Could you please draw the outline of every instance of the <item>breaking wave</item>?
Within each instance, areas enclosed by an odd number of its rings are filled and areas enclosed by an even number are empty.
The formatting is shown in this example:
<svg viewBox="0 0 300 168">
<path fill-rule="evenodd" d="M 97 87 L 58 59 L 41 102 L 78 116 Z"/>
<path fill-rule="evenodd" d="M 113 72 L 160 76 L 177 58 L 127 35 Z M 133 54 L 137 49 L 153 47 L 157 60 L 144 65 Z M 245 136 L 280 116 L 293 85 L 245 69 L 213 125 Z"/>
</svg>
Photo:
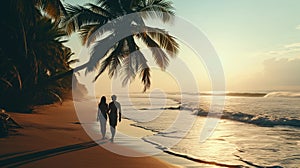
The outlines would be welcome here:
<svg viewBox="0 0 300 168">
<path fill-rule="evenodd" d="M 190 93 L 184 92 L 186 93 L 170 93 L 171 95 L 178 94 L 194 95 L 203 96 L 225 96 L 242 97 L 285 97 L 296 98 L 300 98 L 300 92 L 224 92 L 213 92 L 215 93 L 209 92 L 194 93 Z"/>
<path fill-rule="evenodd" d="M 272 92 L 267 94 L 263 97 L 285 97 L 296 98 L 300 98 L 300 92 Z"/>
</svg>

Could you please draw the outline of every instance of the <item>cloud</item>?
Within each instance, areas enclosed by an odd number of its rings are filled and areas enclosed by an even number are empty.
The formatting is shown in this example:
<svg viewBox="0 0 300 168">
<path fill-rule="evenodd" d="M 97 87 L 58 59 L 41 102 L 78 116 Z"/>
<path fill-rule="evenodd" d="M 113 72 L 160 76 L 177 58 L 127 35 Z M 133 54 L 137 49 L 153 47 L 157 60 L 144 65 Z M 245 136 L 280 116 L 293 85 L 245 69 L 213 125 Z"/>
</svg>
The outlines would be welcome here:
<svg viewBox="0 0 300 168">
<path fill-rule="evenodd" d="M 300 30 L 300 25 L 299 25 L 295 28 L 298 30 Z"/>
<path fill-rule="evenodd" d="M 300 59 L 291 59 L 293 60 L 287 59 L 278 59 L 272 58 L 274 59 L 269 59 L 264 61 L 263 65 L 264 65 L 263 77 L 262 81 L 267 84 L 273 86 L 288 86 L 299 85 L 300 87 L 300 74 L 299 76 L 300 68 Z"/>
<path fill-rule="evenodd" d="M 288 44 L 281 47 L 276 50 L 273 50 L 269 51 L 259 54 L 259 55 L 276 57 L 277 56 L 289 57 L 293 57 L 297 56 L 296 57 L 300 55 L 300 43 L 291 43 L 293 44 Z"/>
<path fill-rule="evenodd" d="M 231 80 L 232 88 L 253 89 L 265 90 L 269 90 L 276 89 L 274 90 L 289 89 L 300 90 L 300 43 L 293 43 L 284 45 L 275 50 L 264 52 L 258 53 L 256 54 L 257 58 L 263 58 L 263 60 L 257 62 L 257 66 L 253 66 L 251 71 L 245 73 L 245 74 L 234 77 L 235 78 Z"/>
<path fill-rule="evenodd" d="M 293 43 L 291 44 L 286 45 L 283 47 L 289 49 L 300 48 L 300 43 Z"/>
<path fill-rule="evenodd" d="M 284 58 L 280 59 L 272 58 L 264 61 L 263 64 L 263 70 L 255 72 L 250 72 L 246 74 L 241 75 L 232 80 L 233 81 L 231 89 L 250 90 L 257 90 L 255 89 L 262 90 L 300 90 L 300 58 L 294 59 L 290 59 Z"/>
</svg>

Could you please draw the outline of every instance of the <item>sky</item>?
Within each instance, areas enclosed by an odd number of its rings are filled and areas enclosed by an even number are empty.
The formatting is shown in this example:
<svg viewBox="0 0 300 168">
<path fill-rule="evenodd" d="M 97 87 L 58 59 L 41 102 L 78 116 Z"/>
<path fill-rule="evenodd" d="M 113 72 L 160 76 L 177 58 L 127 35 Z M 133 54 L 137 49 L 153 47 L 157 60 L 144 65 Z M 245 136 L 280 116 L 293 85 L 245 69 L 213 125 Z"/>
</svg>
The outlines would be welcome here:
<svg viewBox="0 0 300 168">
<path fill-rule="evenodd" d="M 300 5 L 300 0 L 235 0 L 173 0 L 176 16 L 181 18 L 198 28 L 200 32 L 204 33 L 217 52 L 223 67 L 226 83 L 226 89 L 232 91 L 277 90 L 300 90 Z M 191 82 L 195 82 L 201 90 L 210 90 L 211 88 L 209 72 L 205 68 L 205 62 L 194 63 L 197 56 L 189 46 L 188 42 L 184 44 L 180 43 L 181 47 L 177 60 L 171 60 L 170 67 L 165 74 L 161 74 L 159 69 L 155 70 L 152 75 L 153 83 L 153 88 L 166 88 L 174 91 L 180 85 L 188 86 Z M 176 63 L 176 62 L 184 61 L 185 66 L 190 67 L 190 73 L 193 73 L 195 81 L 184 80 L 176 78 L 184 78 L 185 74 L 180 75 L 180 70 L 175 71 Z M 81 46 L 78 39 L 73 37 L 68 44 L 78 56 Z M 102 81 L 109 81 L 105 75 L 100 78 L 102 88 L 108 88 L 112 83 Z M 173 79 L 177 84 L 174 88 L 161 84 Z M 67 0 L 65 1 L 72 4 L 83 4 L 85 1 Z M 133 83 L 131 87 L 134 88 L 141 87 L 137 84 Z M 189 31 L 182 29 L 183 33 Z"/>
</svg>

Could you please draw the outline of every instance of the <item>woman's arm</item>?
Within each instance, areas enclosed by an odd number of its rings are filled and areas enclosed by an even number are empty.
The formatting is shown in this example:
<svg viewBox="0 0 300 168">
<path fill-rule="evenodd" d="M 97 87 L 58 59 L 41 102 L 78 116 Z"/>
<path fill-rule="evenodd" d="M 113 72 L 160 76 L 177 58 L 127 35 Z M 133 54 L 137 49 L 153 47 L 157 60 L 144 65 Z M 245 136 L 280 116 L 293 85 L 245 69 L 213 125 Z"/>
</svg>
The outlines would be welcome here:
<svg viewBox="0 0 300 168">
<path fill-rule="evenodd" d="M 109 114 L 109 107 L 107 103 L 106 106 L 106 113 Z"/>
<path fill-rule="evenodd" d="M 101 112 L 100 108 L 98 108 L 97 119 L 98 122 L 100 120 L 100 116 L 99 118 Z"/>
</svg>

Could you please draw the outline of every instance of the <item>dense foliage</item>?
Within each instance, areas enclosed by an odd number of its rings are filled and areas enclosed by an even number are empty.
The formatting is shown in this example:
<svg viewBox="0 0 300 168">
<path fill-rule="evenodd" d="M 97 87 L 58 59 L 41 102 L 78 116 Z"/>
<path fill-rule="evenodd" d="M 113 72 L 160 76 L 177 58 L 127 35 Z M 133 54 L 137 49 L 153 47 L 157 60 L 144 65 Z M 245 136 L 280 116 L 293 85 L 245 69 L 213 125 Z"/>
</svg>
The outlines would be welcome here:
<svg viewBox="0 0 300 168">
<path fill-rule="evenodd" d="M 0 107 L 10 110 L 29 110 L 31 105 L 50 103 L 61 99 L 64 95 L 70 91 L 72 84 L 72 75 L 68 76 L 62 79 L 47 81 L 51 77 L 70 70 L 70 63 L 72 63 L 71 57 L 73 54 L 70 49 L 63 45 L 63 39 L 66 35 L 65 31 L 58 27 L 58 17 L 51 17 L 55 12 L 48 14 L 46 10 L 52 12 L 48 1 L 22 0 L 3 0 L 1 7 L 2 18 L 0 21 L 1 44 L 0 49 Z M 59 12 L 55 14 L 61 15 Z"/>
</svg>

